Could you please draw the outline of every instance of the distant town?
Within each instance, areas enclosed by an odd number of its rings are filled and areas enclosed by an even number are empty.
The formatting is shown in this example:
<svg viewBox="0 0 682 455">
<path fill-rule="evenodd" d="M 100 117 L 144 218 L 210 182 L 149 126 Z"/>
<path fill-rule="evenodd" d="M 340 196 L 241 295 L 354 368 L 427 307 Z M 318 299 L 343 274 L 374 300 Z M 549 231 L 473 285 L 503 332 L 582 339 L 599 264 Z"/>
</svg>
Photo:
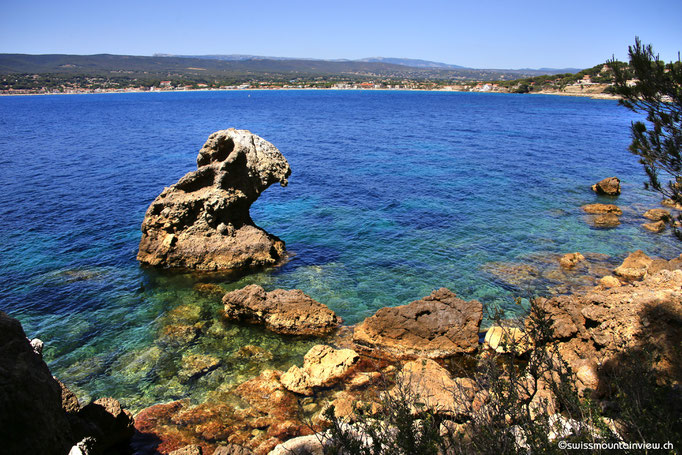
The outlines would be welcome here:
<svg viewBox="0 0 682 455">
<path fill-rule="evenodd" d="M 60 55 L 50 56 L 38 56 L 22 54 L 0 54 L 0 95 L 55 94 L 154 92 L 204 90 L 273 90 L 298 89 L 373 90 L 427 90 L 514 93 L 546 93 L 610 98 L 613 75 L 610 66 L 618 62 L 603 63 L 585 70 L 567 73 L 545 72 L 537 70 L 481 70 L 466 68 L 421 68 L 378 62 L 285 61 L 277 60 L 227 61 L 179 57 L 132 57 L 109 55 L 83 56 Z"/>
</svg>

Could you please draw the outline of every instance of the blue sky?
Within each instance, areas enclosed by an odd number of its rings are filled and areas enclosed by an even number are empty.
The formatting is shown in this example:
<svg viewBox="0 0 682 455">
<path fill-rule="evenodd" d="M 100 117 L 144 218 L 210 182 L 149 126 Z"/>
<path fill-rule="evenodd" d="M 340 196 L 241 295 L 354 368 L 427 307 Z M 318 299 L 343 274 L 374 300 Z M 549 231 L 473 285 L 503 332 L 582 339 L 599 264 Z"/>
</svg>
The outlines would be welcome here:
<svg viewBox="0 0 682 455">
<path fill-rule="evenodd" d="M 151 55 L 155 53 L 190 54 L 248 54 L 274 56 L 353 59 L 374 56 L 420 58 L 478 68 L 569 67 L 586 68 L 601 62 L 613 54 L 623 60 L 636 35 L 655 49 L 665 60 L 676 59 L 678 50 L 682 50 L 682 0 L 642 0 L 500 1 L 363 1 L 347 0 L 338 2 L 320 1 L 186 1 L 86 1 L 30 0 L 18 1 L 0 0 L 0 53 L 50 53 Z"/>
</svg>

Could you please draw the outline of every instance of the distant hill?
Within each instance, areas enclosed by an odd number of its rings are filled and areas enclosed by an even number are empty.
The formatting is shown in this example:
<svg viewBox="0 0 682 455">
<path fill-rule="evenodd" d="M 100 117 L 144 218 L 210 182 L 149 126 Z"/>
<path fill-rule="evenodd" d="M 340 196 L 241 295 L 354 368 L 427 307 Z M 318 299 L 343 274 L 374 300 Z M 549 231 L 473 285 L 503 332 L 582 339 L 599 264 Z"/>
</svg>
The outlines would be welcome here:
<svg viewBox="0 0 682 455">
<path fill-rule="evenodd" d="M 423 60 L 419 59 L 397 58 L 375 57 L 370 57 L 356 60 L 354 61 L 369 62 L 376 62 L 396 64 L 405 66 L 421 68 L 430 68 L 453 69 L 465 69 L 466 67 L 438 62 Z"/>
<path fill-rule="evenodd" d="M 86 55 L 51 54 L 40 55 L 20 54 L 0 54 L 0 74 L 61 74 L 80 75 L 146 77 L 152 76 L 166 78 L 179 77 L 196 78 L 207 77 L 240 80 L 258 79 L 263 80 L 283 80 L 320 77 L 331 78 L 338 76 L 355 79 L 388 78 L 399 80 L 427 80 L 452 81 L 475 80 L 483 81 L 519 79 L 549 73 L 535 70 L 496 70 L 463 68 L 453 65 L 410 59 L 376 58 L 353 61 L 342 60 L 337 61 L 306 59 L 292 59 L 237 55 L 185 56 L 135 56 L 106 54 Z"/>
</svg>

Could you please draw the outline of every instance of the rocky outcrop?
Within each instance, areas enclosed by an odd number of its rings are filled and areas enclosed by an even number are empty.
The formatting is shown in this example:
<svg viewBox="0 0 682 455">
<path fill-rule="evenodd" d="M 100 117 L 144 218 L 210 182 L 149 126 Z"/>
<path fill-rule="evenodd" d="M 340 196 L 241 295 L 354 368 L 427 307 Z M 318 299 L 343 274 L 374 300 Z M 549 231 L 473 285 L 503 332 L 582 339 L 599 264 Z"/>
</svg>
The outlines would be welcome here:
<svg viewBox="0 0 682 455">
<path fill-rule="evenodd" d="M 674 201 L 675 200 L 669 199 L 665 199 L 661 201 L 662 206 L 663 205 L 669 207 L 675 210 L 682 211 L 682 203 Z"/>
<path fill-rule="evenodd" d="M 230 292 L 223 297 L 224 311 L 225 317 L 232 320 L 264 325 L 267 329 L 281 334 L 304 335 L 322 335 L 330 332 L 337 328 L 341 320 L 336 314 L 327 307 L 311 298 L 299 290 L 287 290 L 277 289 L 268 293 L 259 285 L 250 285 L 241 289 Z"/>
<path fill-rule="evenodd" d="M 0 437 L 3 453 L 27 453 L 65 455 L 74 446 L 73 453 L 85 453 L 89 450 L 99 453 L 116 446 L 127 445 L 133 431 L 133 416 L 121 407 L 119 402 L 112 398 L 102 398 L 81 408 L 77 398 L 67 387 L 52 376 L 40 353 L 42 342 L 29 342 L 19 322 L 0 311 Z"/>
<path fill-rule="evenodd" d="M 622 264 L 614 270 L 614 274 L 626 281 L 638 281 L 661 270 L 673 270 L 682 268 L 682 255 L 669 261 L 662 259 L 655 259 L 648 256 L 641 250 L 637 250 L 626 257 Z"/>
<path fill-rule="evenodd" d="M 303 367 L 293 366 L 285 373 L 281 375 L 281 383 L 287 389 L 298 394 L 307 395 L 312 395 L 315 388 L 328 387 L 336 383 L 348 375 L 359 360 L 358 354 L 350 349 L 341 349 L 337 350 L 327 345 L 317 345 L 310 349 L 304 358 Z"/>
<path fill-rule="evenodd" d="M 594 204 L 588 204 L 581 207 L 587 213 L 592 216 L 588 217 L 588 222 L 598 228 L 611 228 L 620 225 L 620 217 L 622 214 L 622 210 L 614 204 L 604 204 L 596 203 Z"/>
<path fill-rule="evenodd" d="M 476 300 L 464 301 L 456 297 L 454 293 L 442 287 L 423 299 L 401 306 L 381 309 L 374 315 L 366 319 L 354 329 L 353 340 L 358 349 L 370 352 L 374 355 L 387 358 L 406 359 L 418 357 L 435 358 L 445 358 L 456 354 L 473 352 L 478 346 L 478 332 L 482 318 L 482 304 Z"/>
<path fill-rule="evenodd" d="M 586 293 L 555 297 L 550 299 L 538 299 L 538 307 L 546 311 L 552 323 L 553 337 L 562 356 L 576 372 L 583 376 L 584 382 L 590 382 L 594 390 L 594 364 L 600 364 L 626 350 L 647 345 L 646 349 L 662 370 L 679 369 L 678 352 L 682 337 L 682 270 L 663 270 L 652 274 L 644 273 L 644 280 L 609 289 L 597 287 Z"/>
<path fill-rule="evenodd" d="M 291 171 L 285 158 L 272 144 L 246 130 L 227 129 L 211 134 L 199 153 L 197 160 L 198 169 L 185 175 L 175 184 L 164 189 L 148 208 L 142 226 L 142 236 L 137 257 L 140 262 L 156 266 L 205 270 L 234 270 L 275 264 L 285 252 L 284 242 L 254 225 L 249 213 L 250 205 L 275 181 L 285 187 Z"/>
<path fill-rule="evenodd" d="M 458 415 L 467 414 L 479 388 L 473 380 L 468 378 L 452 378 L 448 371 L 432 359 L 417 359 L 406 363 L 398 374 L 396 381 L 397 385 L 389 392 L 398 399 L 406 395 L 436 411 L 443 414 Z M 420 409 L 413 408 L 411 412 L 418 413 Z"/>
<path fill-rule="evenodd" d="M 7 453 L 64 454 L 68 453 L 70 447 L 75 444 L 67 414 L 62 408 L 62 390 L 59 383 L 53 378 L 46 364 L 34 350 L 26 336 L 19 321 L 0 311 L 0 431 L 3 451 Z"/>
<path fill-rule="evenodd" d="M 620 180 L 616 177 L 609 177 L 611 178 L 606 178 L 595 184 L 590 188 L 598 194 L 606 195 L 615 196 L 619 195 L 621 191 L 620 186 Z"/>
</svg>

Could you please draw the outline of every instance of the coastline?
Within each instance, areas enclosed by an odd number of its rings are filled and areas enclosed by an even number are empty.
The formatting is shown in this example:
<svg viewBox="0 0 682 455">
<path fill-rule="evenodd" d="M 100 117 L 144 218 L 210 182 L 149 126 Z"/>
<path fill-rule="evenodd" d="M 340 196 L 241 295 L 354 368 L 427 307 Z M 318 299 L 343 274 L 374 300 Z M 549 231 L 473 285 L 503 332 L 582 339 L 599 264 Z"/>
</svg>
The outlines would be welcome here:
<svg viewBox="0 0 682 455">
<path fill-rule="evenodd" d="M 499 91 L 458 90 L 450 89 L 425 89 L 421 88 L 417 89 L 407 88 L 396 89 L 388 88 L 320 88 L 310 87 L 302 88 L 258 88 L 236 89 L 200 89 L 178 90 L 153 90 L 99 91 L 101 92 L 89 91 L 66 93 L 0 93 L 0 97 L 41 96 L 47 96 L 56 95 L 60 96 L 69 95 L 90 95 L 113 94 L 144 93 L 172 93 L 195 92 L 248 92 L 271 91 L 379 91 L 402 92 L 441 92 L 464 93 L 479 93 L 513 95 L 550 95 L 570 97 L 590 98 L 597 100 L 619 100 L 620 97 L 603 93 L 574 93 L 555 91 L 544 91 L 527 93 L 523 94 Z"/>
</svg>

